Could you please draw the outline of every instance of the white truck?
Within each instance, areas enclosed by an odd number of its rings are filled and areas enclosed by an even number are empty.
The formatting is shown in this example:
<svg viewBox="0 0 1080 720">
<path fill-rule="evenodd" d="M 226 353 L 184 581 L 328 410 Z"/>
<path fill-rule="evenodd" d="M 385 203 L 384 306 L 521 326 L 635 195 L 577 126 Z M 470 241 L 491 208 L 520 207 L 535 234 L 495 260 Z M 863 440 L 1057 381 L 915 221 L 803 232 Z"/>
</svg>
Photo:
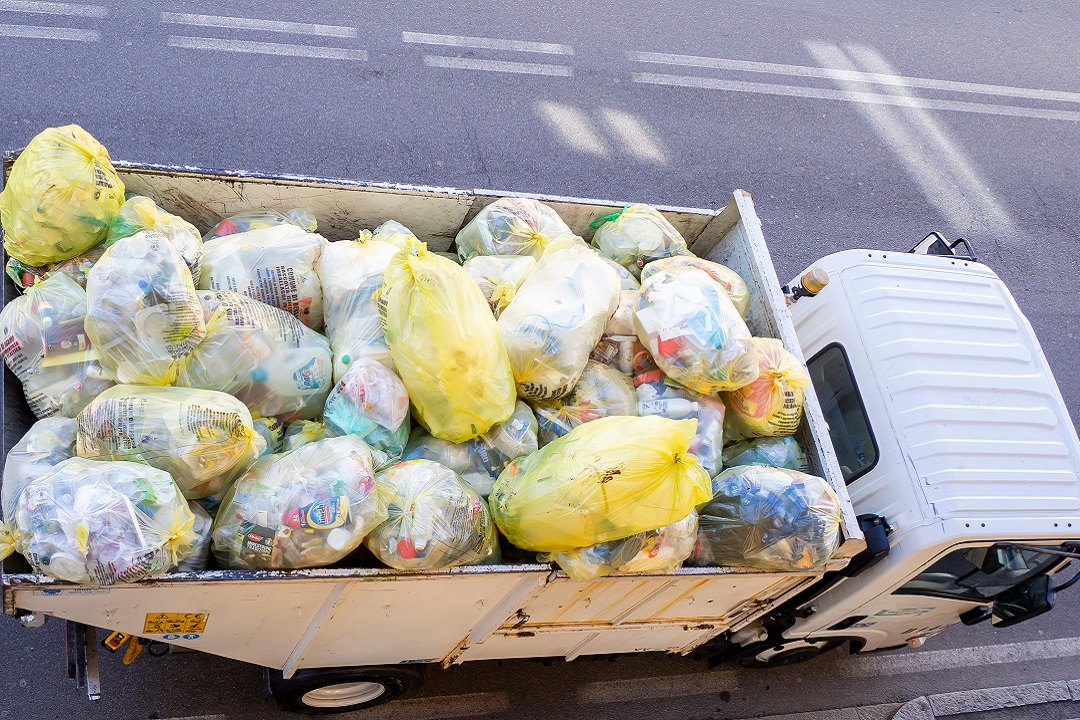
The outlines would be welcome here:
<svg viewBox="0 0 1080 720">
<path fill-rule="evenodd" d="M 683 568 L 670 575 L 627 575 L 577 583 L 545 563 L 475 566 L 421 573 L 365 566 L 289 571 L 210 571 L 171 574 L 152 582 L 106 587 L 74 586 L 29 573 L 14 555 L 0 570 L 4 611 L 32 628 L 51 615 L 68 621 L 69 673 L 98 698 L 96 628 L 227 657 L 267 667 L 270 692 L 285 709 L 320 713 L 362 709 L 393 700 L 420 683 L 422 665 L 508 658 L 535 658 L 660 651 L 766 667 L 801 660 L 846 643 L 856 653 L 915 644 L 957 622 L 1013 624 L 1051 608 L 1053 579 L 1080 547 L 1080 443 L 1035 336 L 1004 285 L 991 271 L 932 236 L 916 254 L 849 251 L 816 262 L 832 279 L 816 296 L 798 280 L 781 290 L 749 194 L 738 190 L 723 210 L 660 208 L 697 254 L 727 265 L 745 277 L 753 298 L 748 322 L 754 334 L 780 338 L 797 357 L 807 356 L 816 394 L 808 393 L 799 438 L 814 472 L 830 482 L 841 501 L 843 538 L 839 550 L 823 572 L 768 572 L 737 567 Z M 448 250 L 458 229 L 502 193 L 396 186 L 116 163 L 126 186 L 202 227 L 242 210 L 307 208 L 328 240 L 347 239 L 390 218 L 402 221 L 435 250 Z M 589 222 L 624 206 L 620 203 L 533 195 L 554 207 L 573 230 L 589 238 Z M 33 421 L 10 372 L 4 376 L 3 417 L 5 452 Z M 4 302 L 16 291 L 7 283 Z"/>
</svg>

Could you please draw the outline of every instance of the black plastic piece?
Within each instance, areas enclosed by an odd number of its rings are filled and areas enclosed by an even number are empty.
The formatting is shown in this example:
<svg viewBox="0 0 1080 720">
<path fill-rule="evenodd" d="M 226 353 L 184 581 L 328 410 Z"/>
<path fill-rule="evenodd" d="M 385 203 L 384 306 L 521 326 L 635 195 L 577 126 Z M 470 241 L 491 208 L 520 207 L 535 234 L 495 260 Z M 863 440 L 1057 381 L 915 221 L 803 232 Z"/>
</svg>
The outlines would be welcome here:
<svg viewBox="0 0 1080 720">
<path fill-rule="evenodd" d="M 965 625 L 975 625 L 990 619 L 992 616 L 992 609 L 988 606 L 980 606 L 971 609 L 959 615 L 960 622 Z"/>
<path fill-rule="evenodd" d="M 854 556 L 840 572 L 841 577 L 853 577 L 878 563 L 889 554 L 890 546 L 888 535 L 891 530 L 886 518 L 872 514 L 862 514 L 857 517 L 861 529 L 865 537 L 867 547 Z"/>
</svg>

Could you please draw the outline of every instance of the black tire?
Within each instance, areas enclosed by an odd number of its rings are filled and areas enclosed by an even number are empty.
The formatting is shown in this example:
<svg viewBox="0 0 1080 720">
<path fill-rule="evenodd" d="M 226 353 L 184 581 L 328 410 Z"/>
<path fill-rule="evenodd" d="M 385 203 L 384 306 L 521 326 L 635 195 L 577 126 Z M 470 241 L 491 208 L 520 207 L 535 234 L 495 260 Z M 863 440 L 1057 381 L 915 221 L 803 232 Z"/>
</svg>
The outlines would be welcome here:
<svg viewBox="0 0 1080 720">
<path fill-rule="evenodd" d="M 423 676 L 418 668 L 377 666 L 298 670 L 291 679 L 285 679 L 280 671 L 269 670 L 269 687 L 271 695 L 283 710 L 310 715 L 328 715 L 364 709 L 387 703 L 420 686 Z"/>
<path fill-rule="evenodd" d="M 808 646 L 802 645 L 780 650 L 767 659 L 760 659 L 760 652 L 748 653 L 738 658 L 740 665 L 747 668 L 764 669 L 787 666 L 810 660 L 834 649 L 843 644 L 844 640 L 831 640 L 819 646 Z"/>
</svg>

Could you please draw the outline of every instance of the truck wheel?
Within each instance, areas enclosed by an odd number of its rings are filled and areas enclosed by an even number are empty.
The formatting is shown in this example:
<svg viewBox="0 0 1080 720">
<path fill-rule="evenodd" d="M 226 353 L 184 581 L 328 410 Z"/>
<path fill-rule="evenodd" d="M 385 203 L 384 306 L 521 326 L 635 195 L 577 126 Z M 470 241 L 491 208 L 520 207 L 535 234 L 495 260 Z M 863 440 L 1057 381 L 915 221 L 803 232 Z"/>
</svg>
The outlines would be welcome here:
<svg viewBox="0 0 1080 720">
<path fill-rule="evenodd" d="M 298 671 L 289 679 L 285 679 L 280 671 L 269 670 L 269 685 L 270 693 L 281 708 L 287 711 L 314 715 L 340 713 L 369 708 L 389 702 L 421 684 L 422 676 L 418 669 L 406 667 L 347 667 L 323 669 L 303 669 Z"/>
<path fill-rule="evenodd" d="M 844 640 L 816 641 L 794 641 L 789 643 L 762 648 L 739 657 L 740 664 L 745 667 L 763 669 L 790 665 L 809 660 L 831 650 L 843 644 Z"/>
</svg>

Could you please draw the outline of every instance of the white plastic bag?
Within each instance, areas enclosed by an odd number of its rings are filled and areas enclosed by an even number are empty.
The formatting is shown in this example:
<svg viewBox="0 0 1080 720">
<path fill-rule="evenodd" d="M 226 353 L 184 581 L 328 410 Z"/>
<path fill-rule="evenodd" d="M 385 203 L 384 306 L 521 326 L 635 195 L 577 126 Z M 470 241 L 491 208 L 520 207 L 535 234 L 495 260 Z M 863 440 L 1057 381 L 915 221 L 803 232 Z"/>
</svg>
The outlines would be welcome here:
<svg viewBox="0 0 1080 720">
<path fill-rule="evenodd" d="M 459 256 L 463 262 L 479 255 L 530 255 L 539 259 L 550 245 L 558 241 L 577 237 L 552 208 L 535 200 L 524 198 L 503 198 L 483 208 L 456 236 L 456 244 Z"/>
<path fill-rule="evenodd" d="M 5 460 L 2 483 L 0 487 L 0 508 L 3 520 L 10 524 L 14 521 L 19 495 L 32 481 L 48 473 L 52 468 L 75 455 L 76 421 L 70 418 L 52 417 L 37 421 L 9 451 Z"/>
<path fill-rule="evenodd" d="M 662 270 L 677 267 L 693 267 L 705 272 L 722 286 L 743 318 L 747 317 L 750 304 L 750 292 L 746 283 L 736 272 L 725 266 L 705 259 L 689 255 L 681 255 L 653 261 L 645 265 L 641 273 L 641 279 L 643 283 L 652 275 Z"/>
<path fill-rule="evenodd" d="M 384 452 L 393 459 L 400 459 L 409 435 L 409 396 L 401 379 L 391 370 L 372 359 L 362 358 L 350 365 L 348 371 L 342 376 L 328 396 L 324 410 L 324 423 L 343 434 L 357 435 L 373 447 Z"/>
</svg>

